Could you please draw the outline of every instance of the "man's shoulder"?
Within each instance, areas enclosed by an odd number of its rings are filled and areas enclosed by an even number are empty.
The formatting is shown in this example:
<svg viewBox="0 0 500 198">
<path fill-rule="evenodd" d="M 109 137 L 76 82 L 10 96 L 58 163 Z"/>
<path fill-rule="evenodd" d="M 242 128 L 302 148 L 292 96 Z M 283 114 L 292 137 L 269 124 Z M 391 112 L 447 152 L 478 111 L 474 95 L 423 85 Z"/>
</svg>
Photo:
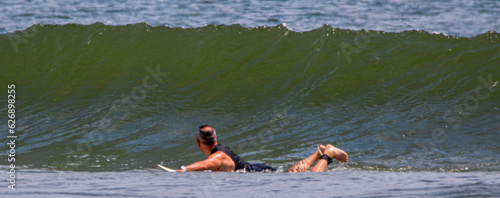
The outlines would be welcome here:
<svg viewBox="0 0 500 198">
<path fill-rule="evenodd" d="M 208 157 L 211 158 L 220 158 L 222 159 L 228 157 L 230 156 L 225 153 L 226 152 L 221 151 L 217 151 L 213 153 Z"/>
</svg>

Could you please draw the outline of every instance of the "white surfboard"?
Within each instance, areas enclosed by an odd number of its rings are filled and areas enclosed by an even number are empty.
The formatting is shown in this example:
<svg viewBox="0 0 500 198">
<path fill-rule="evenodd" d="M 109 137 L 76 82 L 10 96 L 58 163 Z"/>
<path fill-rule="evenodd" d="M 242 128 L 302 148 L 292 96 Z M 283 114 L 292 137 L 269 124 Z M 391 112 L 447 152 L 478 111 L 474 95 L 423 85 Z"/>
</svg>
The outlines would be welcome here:
<svg viewBox="0 0 500 198">
<path fill-rule="evenodd" d="M 168 172 L 178 172 L 176 170 L 168 168 L 159 164 L 157 164 L 158 167 Z"/>
</svg>

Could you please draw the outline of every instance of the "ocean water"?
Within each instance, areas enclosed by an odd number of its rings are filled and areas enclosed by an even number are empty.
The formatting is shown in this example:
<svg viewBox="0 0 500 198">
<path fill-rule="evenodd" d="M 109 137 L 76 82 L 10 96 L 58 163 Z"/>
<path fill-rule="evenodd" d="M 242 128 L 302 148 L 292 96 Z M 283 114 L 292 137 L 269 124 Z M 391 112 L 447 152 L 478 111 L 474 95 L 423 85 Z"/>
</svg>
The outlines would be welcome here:
<svg viewBox="0 0 500 198">
<path fill-rule="evenodd" d="M 213 173 L 169 173 L 159 170 L 149 170 L 148 171 L 94 172 L 24 171 L 19 174 L 23 176 L 19 181 L 24 183 L 16 192 L 19 197 L 230 197 L 234 196 L 249 197 L 288 197 L 292 196 L 301 197 L 498 197 L 498 189 L 500 185 L 500 175 L 482 172 L 454 173 L 408 172 L 360 171 L 347 171 L 339 170 L 322 173 Z"/>
<path fill-rule="evenodd" d="M 183 3 L 155 2 L 74 1 L 69 4 L 53 1 L 1 1 L 0 47 L 1 123 L 5 123 L 1 142 L 8 143 L 7 85 L 15 83 L 16 101 L 16 191 L 9 190 L 6 173 L 0 196 L 45 197 L 118 197 L 205 197 L 228 196 L 261 197 L 320 196 L 390 196 L 421 197 L 500 196 L 500 156 L 500 40 L 497 1 L 371 1 L 323 3 L 288 1 L 196 1 Z M 207 158 L 196 147 L 194 135 L 198 125 L 210 124 L 216 128 L 219 140 L 248 161 L 265 163 L 284 171 L 315 151 L 317 144 L 333 144 L 349 153 L 349 163 L 332 163 L 326 173 L 205 173 L 167 173 L 156 168 L 157 163 L 174 168 Z M 7 172 L 9 146 L 5 145 L 0 166 Z"/>
<path fill-rule="evenodd" d="M 425 0 L 369 0 L 349 1 L 345 0 L 333 1 L 289 0 L 187 0 L 183 1 L 161 0 L 68 0 L 64 1 L 50 0 L 2 0 L 0 4 L 0 34 L 17 30 L 23 30 L 34 24 L 91 24 L 97 22 L 112 25 L 125 25 L 145 22 L 153 26 L 165 26 L 191 28 L 200 27 L 208 24 L 223 25 L 239 24 L 245 27 L 274 26 L 285 23 L 289 27 L 296 31 L 307 31 L 319 28 L 326 24 L 344 29 L 360 30 L 361 29 L 397 32 L 409 30 L 423 30 L 457 36 L 473 36 L 490 31 L 500 31 L 500 24 L 497 20 L 500 12 L 500 2 L 495 0 L 445 0 L 441 1 Z"/>
</svg>

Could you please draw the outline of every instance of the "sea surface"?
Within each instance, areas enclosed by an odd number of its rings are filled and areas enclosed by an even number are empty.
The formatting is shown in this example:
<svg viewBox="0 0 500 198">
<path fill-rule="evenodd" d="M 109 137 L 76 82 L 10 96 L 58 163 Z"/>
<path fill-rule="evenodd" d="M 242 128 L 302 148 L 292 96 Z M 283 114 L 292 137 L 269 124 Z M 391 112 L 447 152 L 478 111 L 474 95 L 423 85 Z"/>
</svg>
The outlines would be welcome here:
<svg viewBox="0 0 500 198">
<path fill-rule="evenodd" d="M 245 27 L 272 26 L 285 23 L 289 27 L 296 31 L 307 31 L 319 28 L 324 24 L 345 29 L 361 30 L 361 29 L 397 32 L 408 30 L 423 30 L 457 36 L 473 36 L 490 31 L 500 31 L 500 25 L 498 21 L 500 10 L 500 2 L 496 0 L 362 0 L 355 1 L 343 0 L 243 0 L 186 0 L 182 1 L 166 0 L 67 0 L 63 1 L 53 0 L 1 0 L 0 5 L 0 33 L 12 32 L 16 30 L 23 30 L 34 24 L 90 24 L 99 22 L 110 25 L 126 25 L 144 22 L 154 26 L 164 26 L 190 28 L 200 27 L 208 24 L 225 25 L 239 24 Z"/>
<path fill-rule="evenodd" d="M 500 22 L 500 1 L 326 1 L 187 1 L 179 2 L 157 1 L 0 1 L 0 123 L 4 154 L 0 158 L 1 171 L 9 172 L 8 115 L 7 85 L 15 84 L 16 134 L 16 192 L 7 188 L 9 174 L 3 174 L 0 197 L 226 197 L 230 196 L 253 197 L 388 197 L 500 197 Z M 247 161 L 265 163 L 280 170 L 276 173 L 168 173 L 157 168 L 156 163 L 175 168 L 205 159 L 195 144 L 195 132 L 201 124 L 211 124 L 217 131 L 219 142 L 229 147 Z M 326 173 L 286 173 L 288 168 L 314 152 L 318 144 L 332 144 L 349 153 L 349 163 L 333 162 Z"/>
</svg>

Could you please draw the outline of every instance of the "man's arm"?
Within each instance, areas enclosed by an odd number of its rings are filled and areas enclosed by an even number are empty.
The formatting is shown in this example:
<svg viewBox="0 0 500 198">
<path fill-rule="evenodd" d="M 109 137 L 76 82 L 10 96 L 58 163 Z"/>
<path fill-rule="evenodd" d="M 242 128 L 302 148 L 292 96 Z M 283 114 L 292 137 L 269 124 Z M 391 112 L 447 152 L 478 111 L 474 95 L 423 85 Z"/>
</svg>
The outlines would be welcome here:
<svg viewBox="0 0 500 198">
<path fill-rule="evenodd" d="M 216 152 L 208 157 L 207 159 L 202 161 L 196 162 L 192 164 L 185 166 L 186 171 L 196 171 L 213 170 L 217 170 L 222 163 L 223 157 L 221 154 L 221 153 Z M 178 172 L 182 172 L 184 170 L 180 169 L 176 171 Z"/>
</svg>

